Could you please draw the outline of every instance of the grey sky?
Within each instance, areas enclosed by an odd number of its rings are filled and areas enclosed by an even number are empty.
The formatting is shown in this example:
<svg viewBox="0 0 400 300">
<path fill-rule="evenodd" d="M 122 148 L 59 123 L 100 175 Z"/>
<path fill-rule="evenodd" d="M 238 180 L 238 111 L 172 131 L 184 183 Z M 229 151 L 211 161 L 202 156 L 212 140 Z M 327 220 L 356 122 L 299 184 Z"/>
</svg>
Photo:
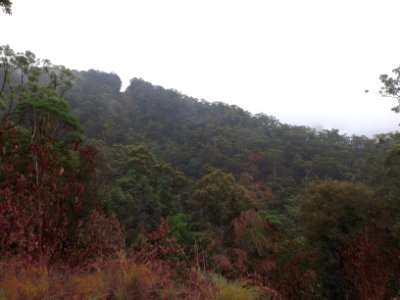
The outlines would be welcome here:
<svg viewBox="0 0 400 300">
<path fill-rule="evenodd" d="M 399 1 L 338 0 L 334 1 L 310 0 L 263 1 L 205 0 L 200 1 L 182 0 L 111 1 L 99 0 L 14 0 L 13 16 L 0 15 L 0 44 L 8 44 L 17 51 L 31 50 L 41 58 L 49 58 L 54 63 L 81 70 L 92 68 L 117 73 L 127 86 L 131 77 L 140 77 L 155 84 L 176 89 L 188 95 L 212 101 L 222 101 L 239 106 L 254 113 L 261 112 L 275 116 L 283 122 L 320 128 L 337 128 L 346 133 L 371 134 L 398 129 L 400 117 L 389 110 L 397 101 L 381 98 L 373 93 L 365 94 L 364 89 L 379 91 L 379 74 L 389 72 L 400 64 L 400 41 L 398 37 L 398 23 Z"/>
</svg>

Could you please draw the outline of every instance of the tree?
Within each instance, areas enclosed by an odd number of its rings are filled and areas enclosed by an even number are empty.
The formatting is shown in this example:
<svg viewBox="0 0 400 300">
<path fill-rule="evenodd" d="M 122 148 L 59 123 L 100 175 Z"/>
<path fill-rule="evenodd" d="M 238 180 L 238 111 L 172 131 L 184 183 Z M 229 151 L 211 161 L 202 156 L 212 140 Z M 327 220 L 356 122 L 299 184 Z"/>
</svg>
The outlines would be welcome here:
<svg viewBox="0 0 400 300">
<path fill-rule="evenodd" d="M 9 0 L 0 0 L 0 6 L 5 13 L 7 14 L 11 14 L 11 10 L 12 2 Z"/>
<path fill-rule="evenodd" d="M 392 299 L 397 295 L 398 288 L 393 288 L 396 284 L 399 273 L 399 258 L 398 243 L 392 239 L 383 228 L 376 227 L 376 224 L 371 224 L 364 227 L 359 236 L 353 239 L 348 237 L 344 238 L 340 252 L 343 259 L 342 268 L 345 277 L 352 288 L 356 299 Z"/>
<path fill-rule="evenodd" d="M 27 100 L 34 98 L 41 98 L 51 96 L 57 96 L 62 97 L 65 92 L 72 86 L 72 82 L 74 78 L 72 71 L 62 66 L 53 65 L 50 61 L 46 59 L 42 60 L 37 58 L 35 54 L 29 51 L 21 52 L 15 52 L 9 45 L 0 46 L 0 112 L 4 115 L 11 115 L 17 105 Z"/>
<path fill-rule="evenodd" d="M 96 256 L 95 252 L 107 256 L 123 243 L 122 233 L 116 220 L 109 220 L 100 214 L 90 213 L 95 205 L 94 200 L 87 184 L 93 171 L 95 152 L 92 146 L 81 146 L 82 137 L 82 129 L 77 119 L 73 116 L 67 103 L 59 97 L 71 86 L 72 72 L 64 67 L 54 66 L 47 60 L 37 60 L 34 54 L 28 51 L 24 53 L 16 53 L 8 46 L 0 47 L 0 98 L 3 104 L 3 114 L 0 124 L 0 226 L 2 230 L 0 236 L 0 255 L 21 255 L 30 260 L 40 258 L 50 263 L 59 260 L 73 260 L 78 263 L 84 258 Z M 113 240 L 100 236 L 108 231 L 115 233 Z"/>
<path fill-rule="evenodd" d="M 128 244 L 133 241 L 140 230 L 154 230 L 160 221 L 161 217 L 167 217 L 182 212 L 183 208 L 183 193 L 187 185 L 187 180 L 182 172 L 174 171 L 170 165 L 163 163 L 158 163 L 149 151 L 143 146 L 138 146 L 134 147 L 125 147 L 122 151 L 127 150 L 117 159 L 122 161 L 120 174 L 114 179 L 116 184 L 111 187 L 106 193 L 108 196 L 106 203 L 107 209 L 115 212 L 127 231 Z M 117 152 L 118 146 L 113 147 Z"/>
<path fill-rule="evenodd" d="M 84 179 L 87 175 L 89 166 L 93 160 L 93 151 L 89 148 L 83 148 L 77 147 L 71 148 L 61 145 L 54 137 L 42 135 L 42 131 L 48 133 L 48 130 L 37 129 L 37 136 L 33 139 L 26 135 L 24 131 L 19 132 L 5 120 L 2 120 L 0 130 L 0 226 L 2 230 L 0 236 L 0 255 L 20 254 L 33 258 L 41 257 L 49 261 L 64 259 L 67 252 L 74 248 L 77 228 L 83 209 L 91 205 L 85 190 Z"/>
<path fill-rule="evenodd" d="M 244 210 L 251 208 L 251 200 L 246 197 L 246 193 L 244 188 L 236 183 L 232 174 L 227 174 L 220 170 L 209 167 L 206 174 L 196 184 L 191 201 L 192 201 L 191 205 L 195 219 L 209 222 L 211 224 L 217 226 L 228 226 L 230 222 Z"/>
<path fill-rule="evenodd" d="M 329 299 L 343 299 L 347 296 L 352 296 L 352 291 L 348 286 L 345 279 L 342 268 L 344 259 L 341 251 L 344 239 L 352 239 L 360 234 L 361 230 L 370 222 L 377 220 L 377 216 L 382 209 L 382 201 L 374 195 L 374 193 L 365 186 L 348 182 L 342 182 L 330 180 L 319 182 L 314 182 L 309 185 L 308 193 L 303 198 L 301 204 L 301 209 L 302 219 L 304 223 L 304 235 L 309 245 L 314 252 L 314 267 L 318 274 L 324 292 Z"/>
<path fill-rule="evenodd" d="M 392 72 L 395 76 L 391 77 L 387 74 L 382 74 L 380 77 L 381 82 L 383 83 L 383 87 L 382 87 L 380 92 L 379 93 L 384 97 L 388 97 L 395 98 L 398 100 L 399 104 L 391 109 L 398 114 L 400 111 L 400 67 L 393 69 Z"/>
<path fill-rule="evenodd" d="M 75 80 L 73 86 L 64 95 L 65 100 L 67 101 L 85 129 L 85 133 L 89 136 L 103 141 L 106 145 L 111 145 L 115 143 L 126 143 L 124 136 L 126 132 L 126 127 L 120 114 L 116 113 L 123 109 L 121 105 L 118 101 L 121 85 L 121 80 L 116 74 L 110 73 L 111 74 L 93 70 L 87 71 L 74 71 Z"/>
</svg>

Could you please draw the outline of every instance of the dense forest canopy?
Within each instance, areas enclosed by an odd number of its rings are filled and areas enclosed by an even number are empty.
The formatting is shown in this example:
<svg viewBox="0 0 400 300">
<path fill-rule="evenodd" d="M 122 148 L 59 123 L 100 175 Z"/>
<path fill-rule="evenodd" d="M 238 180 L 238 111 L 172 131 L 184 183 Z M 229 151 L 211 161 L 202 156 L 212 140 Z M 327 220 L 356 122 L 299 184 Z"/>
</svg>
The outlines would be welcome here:
<svg viewBox="0 0 400 300">
<path fill-rule="evenodd" d="M 32 52 L 16 53 L 8 46 L 0 47 L 0 225 L 0 258 L 3 262 L 0 274 L 0 299 L 46 298 L 54 289 L 66 296 L 99 299 L 231 299 L 234 294 L 241 299 L 384 299 L 396 297 L 399 291 L 400 193 L 399 186 L 399 135 L 395 132 L 372 137 L 343 135 L 337 130 L 317 130 L 309 127 L 288 125 L 267 114 L 252 114 L 238 107 L 219 102 L 206 102 L 134 77 L 125 91 L 121 91 L 121 79 L 115 74 L 95 70 L 75 71 L 38 59 Z M 45 286 L 28 291 L 7 286 L 8 275 L 22 285 L 35 284 L 39 272 L 25 268 L 24 279 L 15 272 L 26 259 L 32 266 L 36 260 L 46 269 Z M 383 94 L 398 97 L 399 79 L 382 75 Z M 61 284 L 55 283 L 61 264 L 73 269 Z M 68 280 L 79 280 L 85 284 L 68 289 Z"/>
</svg>

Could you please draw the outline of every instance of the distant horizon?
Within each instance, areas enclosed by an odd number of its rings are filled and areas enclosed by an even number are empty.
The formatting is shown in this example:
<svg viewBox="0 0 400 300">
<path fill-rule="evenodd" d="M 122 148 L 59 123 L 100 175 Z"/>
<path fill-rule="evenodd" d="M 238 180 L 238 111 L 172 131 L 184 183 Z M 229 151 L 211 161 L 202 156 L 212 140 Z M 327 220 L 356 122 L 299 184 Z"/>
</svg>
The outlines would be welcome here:
<svg viewBox="0 0 400 300">
<path fill-rule="evenodd" d="M 0 28 L 8 28 L 2 32 L 1 44 L 8 44 L 17 51 L 31 50 L 39 57 L 50 59 L 53 63 L 79 70 L 95 69 L 118 74 L 125 87 L 132 77 L 142 78 L 157 85 L 178 90 L 193 97 L 213 102 L 219 101 L 238 106 L 252 113 L 264 113 L 274 116 L 284 123 L 325 128 L 336 128 L 347 134 L 368 135 L 397 130 L 400 119 L 390 109 L 397 104 L 396 100 L 384 99 L 373 93 L 365 94 L 365 90 L 378 92 L 381 86 L 378 76 L 390 72 L 400 64 L 400 41 L 392 38 L 397 35 L 397 13 L 400 9 L 400 2 L 393 0 L 383 2 L 364 2 L 338 0 L 331 4 L 315 0 L 296 1 L 290 0 L 284 2 L 207 0 L 196 3 L 177 0 L 126 1 L 115 0 L 111 6 L 108 1 L 46 0 L 29 1 L 23 0 L 13 0 L 12 16 L 3 14 L 0 18 Z M 388 41 L 388 45 L 382 45 L 382 41 Z"/>
<path fill-rule="evenodd" d="M 309 127 L 315 129 L 319 131 L 324 130 L 339 130 L 340 134 L 345 134 L 349 136 L 354 135 L 372 137 L 376 135 L 390 133 L 394 133 L 400 130 L 399 124 L 397 123 L 389 125 L 386 129 L 382 126 L 378 133 L 373 131 L 375 130 L 371 128 L 369 133 L 357 133 L 345 132 L 344 128 L 339 128 L 332 126 L 325 126 L 322 124 L 315 123 L 313 124 L 306 124 L 306 118 L 298 118 L 301 120 L 295 121 L 296 117 L 293 115 L 283 119 L 290 121 L 285 121 L 273 114 L 267 112 L 259 111 L 251 111 L 240 105 L 235 104 L 224 101 L 218 100 L 211 100 L 197 97 L 175 88 L 171 87 L 166 87 L 160 84 L 157 84 L 146 79 L 141 77 L 134 77 L 130 78 L 128 84 L 124 85 L 124 81 L 118 74 L 114 72 L 109 72 L 118 75 L 122 82 L 121 88 L 120 92 L 125 92 L 128 87 L 129 87 L 131 80 L 138 79 L 142 80 L 146 82 L 150 83 L 155 86 L 159 86 L 165 89 L 175 91 L 183 95 L 194 98 L 200 100 L 204 100 L 211 103 L 217 102 L 221 102 L 230 105 L 235 105 L 239 107 L 245 111 L 251 113 L 253 116 L 259 114 L 264 114 L 275 118 L 282 123 L 294 126 L 302 126 Z M 393 117 L 398 117 L 398 122 L 400 122 L 400 114 L 391 111 Z M 397 101 L 397 100 L 380 97 L 381 101 L 393 100 L 390 102 Z M 392 106 L 396 106 L 394 102 Z M 286 113 L 282 113 L 283 116 Z M 385 105 L 388 103 L 384 103 Z"/>
<path fill-rule="evenodd" d="M 363 136 L 363 135 L 371 138 L 376 135 L 390 133 L 394 133 L 400 131 L 399 124 L 397 124 L 388 126 L 387 129 L 382 129 L 378 132 L 374 132 L 372 128 L 370 133 L 354 133 L 344 132 L 344 130 L 333 126 L 329 127 L 323 126 L 323 124 L 308 124 L 302 123 L 304 120 L 295 121 L 295 116 L 292 116 L 287 119 L 292 120 L 292 121 L 287 122 L 274 115 L 267 112 L 255 111 L 253 112 L 239 105 L 234 104 L 224 101 L 216 100 L 214 101 L 207 99 L 196 97 L 172 87 L 166 87 L 160 84 L 154 83 L 141 77 L 133 77 L 129 79 L 129 83 L 124 85 L 122 78 L 115 72 L 110 72 L 118 75 L 122 82 L 121 88 L 120 92 L 125 92 L 129 86 L 131 81 L 135 79 L 139 79 L 144 81 L 150 83 L 155 86 L 159 86 L 165 89 L 175 91 L 183 95 L 194 98 L 200 100 L 204 100 L 211 103 L 217 102 L 221 102 L 230 105 L 235 105 L 239 107 L 245 111 L 251 113 L 253 116 L 259 114 L 264 114 L 271 117 L 275 118 L 282 123 L 294 126 L 303 126 L 312 128 L 318 131 L 327 130 L 339 130 L 340 134 L 345 134 L 349 136 L 354 135 Z M 397 113 L 391 112 L 396 117 L 400 115 Z M 381 98 L 383 102 L 387 99 Z M 101 71 L 100 69 L 96 71 Z M 388 100 L 393 100 L 392 98 Z M 400 122 L 400 117 L 398 121 Z"/>
</svg>

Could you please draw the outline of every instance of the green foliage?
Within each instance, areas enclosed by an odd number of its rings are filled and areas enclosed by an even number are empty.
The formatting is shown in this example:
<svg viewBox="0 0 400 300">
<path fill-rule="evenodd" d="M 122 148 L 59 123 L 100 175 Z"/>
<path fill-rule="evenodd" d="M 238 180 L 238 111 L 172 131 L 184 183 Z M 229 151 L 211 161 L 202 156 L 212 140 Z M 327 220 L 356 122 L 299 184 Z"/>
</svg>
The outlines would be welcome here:
<svg viewBox="0 0 400 300">
<path fill-rule="evenodd" d="M 64 95 L 71 107 L 74 113 L 83 125 L 86 134 L 93 138 L 100 140 L 109 145 L 116 143 L 126 143 L 127 141 L 125 134 L 126 132 L 125 124 L 121 127 L 121 116 L 118 112 L 123 110 L 122 105 L 118 101 L 121 84 L 120 78 L 114 74 L 110 74 L 93 70 L 77 72 L 73 74 L 76 79 L 73 86 Z"/>
<path fill-rule="evenodd" d="M 257 213 L 262 217 L 262 218 L 270 224 L 278 226 L 282 226 L 285 222 L 286 221 L 286 217 L 284 215 L 276 213 L 276 212 L 264 210 L 262 210 Z"/>
<path fill-rule="evenodd" d="M 115 269 L 76 276 L 77 297 L 115 297 L 123 299 L 131 297 L 132 293 L 139 298 L 234 299 L 318 299 L 322 297 L 338 299 L 384 295 L 395 296 L 397 289 L 395 268 L 385 268 L 389 264 L 395 264 L 399 234 L 399 134 L 382 134 L 371 138 L 339 134 L 338 130 L 316 130 L 308 127 L 287 125 L 265 114 L 253 115 L 236 106 L 196 99 L 149 83 L 141 79 L 132 79 L 127 91 L 121 92 L 121 79 L 115 74 L 93 70 L 77 72 L 38 58 L 31 52 L 15 52 L 8 46 L 0 46 L 0 116 L 9 119 L 12 134 L 0 134 L 0 206 L 9 211 L 8 200 L 17 199 L 19 215 L 14 211 L 7 214 L 16 220 L 7 230 L 29 227 L 29 209 L 24 209 L 28 199 L 51 199 L 51 208 L 64 199 L 77 210 L 69 210 L 65 215 L 53 213 L 54 222 L 67 230 L 58 232 L 60 252 L 78 242 L 81 251 L 72 256 L 78 262 L 84 257 L 93 261 L 115 257 L 115 252 L 123 248 L 123 234 L 118 221 L 123 225 L 135 264 L 125 261 Z M 383 95 L 399 98 L 399 69 L 395 69 L 395 78 L 383 75 Z M 200 268 L 217 271 L 238 281 L 228 281 L 220 277 L 200 277 Z M 24 236 L 28 232 L 15 230 L 15 235 L 2 234 L 0 240 L 7 244 L 11 240 L 24 244 L 15 236 Z M 106 215 L 82 203 L 79 199 L 98 200 Z M 383 270 L 374 284 L 371 279 L 372 270 Z M 82 141 L 93 145 L 96 149 L 79 147 Z M 28 279 L 27 285 L 35 293 L 43 293 L 40 289 L 34 289 Z M 106 286 L 111 295 L 96 293 Z M 66 185 L 80 182 L 68 192 Z M 64 236 L 66 231 L 71 233 L 71 239 Z M 171 278 L 172 269 L 178 278 Z M 182 285 L 189 279 L 188 288 Z M 91 173 L 95 180 L 88 180 Z M 137 264 L 141 259 L 146 265 Z"/>
<path fill-rule="evenodd" d="M 56 96 L 42 96 L 41 98 L 27 99 L 18 104 L 13 115 L 15 118 L 17 123 L 25 125 L 30 131 L 33 137 L 40 130 L 42 134 L 59 138 L 63 137 L 73 139 L 77 141 L 83 141 L 82 128 L 77 119 L 72 114 L 66 102 Z M 44 132 L 46 130 L 49 132 Z"/>
<path fill-rule="evenodd" d="M 251 239 L 244 239 L 234 252 L 229 236 L 231 222 L 249 208 L 254 208 L 260 218 L 270 225 L 286 229 L 273 242 L 283 254 L 272 252 L 273 256 L 261 255 L 258 265 L 263 266 L 265 276 L 276 281 L 292 284 L 289 295 L 299 287 L 304 295 L 316 295 L 312 267 L 317 271 L 319 281 L 328 282 L 324 274 L 332 273 L 332 284 L 340 286 L 341 275 L 335 262 L 328 266 L 317 263 L 327 257 L 336 262 L 340 241 L 335 239 L 335 235 L 346 234 L 352 237 L 365 222 L 363 205 L 340 205 L 326 212 L 338 214 L 327 226 L 324 221 L 316 222 L 314 227 L 326 232 L 316 236 L 316 242 L 311 244 L 311 225 L 305 221 L 304 210 L 299 208 L 298 201 L 313 181 L 320 179 L 347 180 L 364 183 L 386 195 L 396 199 L 395 182 L 385 179 L 384 153 L 398 142 L 396 135 L 382 135 L 372 138 L 342 135 L 336 130 L 317 130 L 307 127 L 286 125 L 271 117 L 263 114 L 253 115 L 237 107 L 219 103 L 211 103 L 186 96 L 174 90 L 168 90 L 134 78 L 125 92 L 120 92 L 120 80 L 117 75 L 91 70 L 87 72 L 74 72 L 78 82 L 64 95 L 82 123 L 85 131 L 98 146 L 102 162 L 97 170 L 99 186 L 97 195 L 106 211 L 115 211 L 127 230 L 128 243 L 133 243 L 141 230 L 153 230 L 162 216 L 170 222 L 172 234 L 189 254 L 207 257 L 207 251 L 223 260 L 229 259 L 232 266 L 238 266 L 239 251 L 249 253 L 248 262 L 258 262 Z M 273 264 L 290 269 L 292 265 L 297 271 L 284 280 L 282 275 L 276 275 Z M 265 231 L 249 229 L 249 235 L 267 243 L 270 236 Z M 303 256 L 292 253 L 289 246 L 294 241 L 304 241 L 303 233 L 307 242 L 294 248 L 307 258 L 303 263 L 298 263 Z M 206 164 L 212 167 L 204 169 Z"/>
<path fill-rule="evenodd" d="M 382 81 L 383 86 L 381 89 L 380 94 L 384 97 L 391 97 L 396 98 L 399 102 L 400 100 L 400 67 L 393 69 L 392 72 L 395 76 L 391 77 L 387 74 L 382 74 L 380 77 L 381 83 Z M 392 108 L 392 111 L 399 113 L 400 111 L 400 101 L 398 105 Z"/>
<path fill-rule="evenodd" d="M 119 219 L 125 227 L 127 233 L 128 243 L 132 242 L 138 232 L 142 229 L 150 230 L 155 228 L 158 224 L 161 217 L 167 217 L 182 212 L 187 184 L 187 180 L 183 173 L 174 171 L 170 165 L 163 163 L 158 163 L 144 146 L 122 147 L 116 145 L 112 148 L 119 151 L 107 154 L 106 160 L 111 158 L 110 163 L 119 168 L 112 173 L 115 173 L 113 184 L 106 190 L 100 190 L 106 195 L 103 195 L 103 204 L 109 211 L 113 211 L 117 213 Z"/>
<path fill-rule="evenodd" d="M 399 178 L 400 174 L 400 144 L 397 144 L 391 149 L 386 153 L 385 158 L 384 164 L 385 166 L 386 174 L 390 179 L 395 180 Z"/>
<path fill-rule="evenodd" d="M 196 183 L 190 206 L 193 208 L 193 214 L 195 219 L 209 222 L 213 225 L 220 226 L 226 226 L 237 216 L 243 211 L 251 207 L 250 199 L 246 197 L 244 189 L 235 182 L 233 175 L 225 173 L 220 170 L 212 168 L 208 168 L 207 173 Z"/>
<path fill-rule="evenodd" d="M 210 227 L 200 221 L 195 221 L 188 216 L 182 213 L 177 213 L 179 214 L 168 216 L 167 221 L 171 228 L 171 233 L 177 240 L 187 253 L 192 254 L 193 248 L 194 246 L 198 248 L 194 251 L 202 250 L 206 249 L 209 244 L 212 240 L 214 234 Z"/>
<path fill-rule="evenodd" d="M 152 85 L 140 79 L 133 79 L 125 92 L 120 92 L 120 80 L 117 75 L 92 70 L 85 72 L 76 72 L 77 82 L 65 95 L 74 112 L 82 123 L 86 134 L 98 140 L 102 140 L 105 145 L 111 147 L 115 144 L 128 145 L 146 145 L 156 157 L 157 161 L 170 163 L 175 170 L 180 170 L 187 176 L 197 179 L 202 176 L 202 166 L 206 164 L 232 174 L 238 179 L 242 173 L 248 173 L 258 182 L 263 182 L 280 201 L 302 192 L 309 181 L 319 178 L 330 178 L 340 180 L 362 180 L 369 184 L 379 185 L 379 176 L 374 176 L 375 172 L 380 172 L 376 151 L 382 153 L 390 145 L 380 145 L 378 139 L 370 139 L 363 137 L 341 135 L 337 130 L 329 130 L 317 131 L 312 128 L 282 124 L 274 118 L 262 114 L 252 115 L 235 106 L 230 106 L 223 103 L 210 103 L 186 96 L 175 91 Z M 371 162 L 366 159 L 374 160 L 373 169 L 368 168 Z"/>
<path fill-rule="evenodd" d="M 347 295 L 351 295 L 351 291 L 347 290 L 341 268 L 341 255 L 340 250 L 342 243 L 344 237 L 352 238 L 357 236 L 365 225 L 374 220 L 378 214 L 382 206 L 382 202 L 375 196 L 373 192 L 365 186 L 348 182 L 343 182 L 328 180 L 310 184 L 308 192 L 302 199 L 301 208 L 301 212 L 304 225 L 304 234 L 310 247 L 315 251 L 314 265 L 319 274 L 319 278 L 322 285 L 323 291 L 329 299 L 342 299 Z"/>
<path fill-rule="evenodd" d="M 171 228 L 171 234 L 175 237 L 176 237 L 180 245 L 188 245 L 190 246 L 195 244 L 196 242 L 196 233 L 191 231 L 190 228 L 189 219 L 186 215 L 182 213 L 179 213 L 175 215 L 169 216 L 167 220 Z"/>
<path fill-rule="evenodd" d="M 10 115 L 16 107 L 18 105 L 24 102 L 29 102 L 32 106 L 32 101 L 45 98 L 51 98 L 57 96 L 62 96 L 72 85 L 73 75 L 71 71 L 63 66 L 55 66 L 48 60 L 41 60 L 36 58 L 35 54 L 29 51 L 21 52 L 16 52 L 7 45 L 0 47 L 0 98 L 5 115 Z M 63 106 L 63 110 L 67 109 Z"/>
</svg>

